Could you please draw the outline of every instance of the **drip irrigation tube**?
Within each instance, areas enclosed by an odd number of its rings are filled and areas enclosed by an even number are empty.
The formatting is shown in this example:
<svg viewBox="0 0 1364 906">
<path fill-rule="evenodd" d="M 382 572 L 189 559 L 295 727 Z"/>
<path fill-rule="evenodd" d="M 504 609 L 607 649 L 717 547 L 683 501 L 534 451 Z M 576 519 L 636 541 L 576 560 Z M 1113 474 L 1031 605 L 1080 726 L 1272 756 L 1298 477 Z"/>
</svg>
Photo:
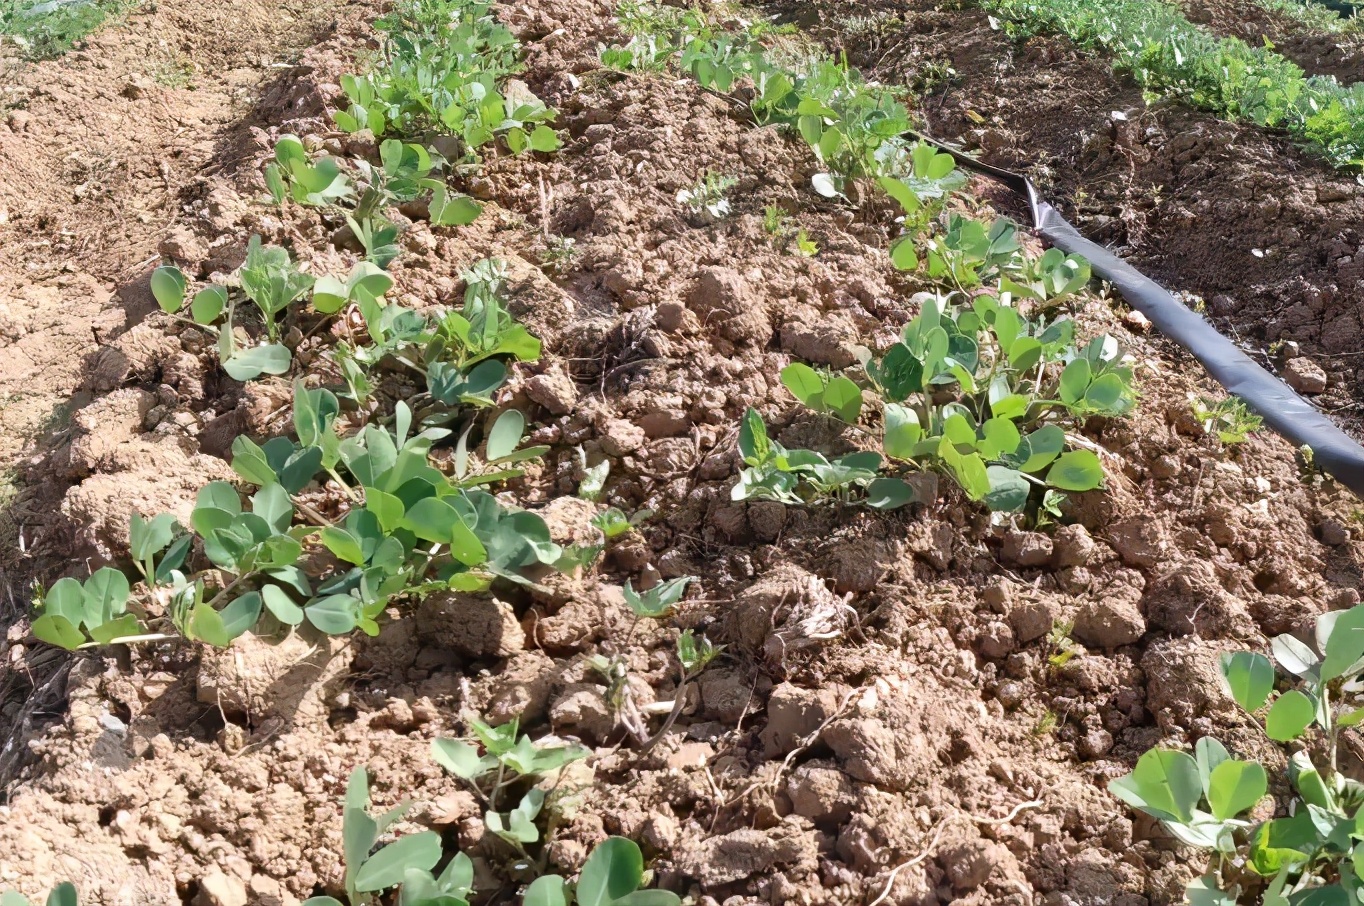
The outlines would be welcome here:
<svg viewBox="0 0 1364 906">
<path fill-rule="evenodd" d="M 1055 248 L 1087 258 L 1094 273 L 1113 284 L 1132 307 L 1146 316 L 1158 329 L 1191 352 L 1215 379 L 1263 418 L 1266 424 L 1293 443 L 1310 447 L 1315 465 L 1364 498 L 1364 447 L 1349 437 L 1316 408 L 1159 285 L 1103 247 L 1087 239 L 1038 193 L 1034 185 L 1022 174 L 985 164 L 956 149 L 921 134 L 909 133 L 911 137 L 923 140 L 952 155 L 961 166 L 993 177 L 1027 199 L 1035 231 Z"/>
</svg>

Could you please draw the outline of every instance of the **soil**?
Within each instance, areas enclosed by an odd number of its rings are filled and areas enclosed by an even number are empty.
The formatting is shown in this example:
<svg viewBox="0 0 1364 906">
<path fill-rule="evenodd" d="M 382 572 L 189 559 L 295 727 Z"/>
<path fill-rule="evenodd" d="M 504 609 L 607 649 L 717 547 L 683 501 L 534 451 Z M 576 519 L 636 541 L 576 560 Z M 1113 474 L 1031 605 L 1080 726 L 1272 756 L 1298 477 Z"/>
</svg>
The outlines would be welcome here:
<svg viewBox="0 0 1364 906">
<path fill-rule="evenodd" d="M 488 203 L 475 224 L 452 231 L 410 221 L 393 274 L 405 305 L 452 303 L 467 265 L 492 254 L 510 262 L 512 309 L 545 341 L 545 360 L 520 372 L 515 394 L 552 452 L 509 492 L 569 541 L 594 508 L 575 497 L 580 455 L 612 463 L 603 503 L 656 514 L 610 549 L 600 571 L 484 598 L 434 596 L 387 621 L 377 638 L 245 637 L 225 651 L 166 643 L 65 657 L 27 637 L 27 578 L 51 581 L 125 556 L 128 512 L 187 511 L 197 487 L 226 471 L 226 442 L 287 430 L 286 381 L 227 382 L 196 335 L 155 311 L 145 277 L 163 255 L 199 278 L 237 266 L 252 232 L 289 247 L 316 271 L 344 272 L 352 257 L 333 246 L 329 214 L 262 204 L 261 165 L 282 132 L 340 151 L 355 150 L 324 116 L 367 36 L 372 6 L 302 6 L 288 28 L 251 5 L 165 1 L 69 58 L 29 70 L 30 97 L 0 141 L 0 203 L 10 211 L 1 263 L 5 456 L 14 477 L 14 548 L 5 555 L 12 623 L 0 652 L 0 882 L 35 896 L 68 878 L 91 904 L 291 904 L 341 885 L 340 811 L 346 775 L 366 765 L 378 807 L 415 800 L 403 827 L 429 826 L 474 858 L 486 902 L 512 898 L 511 852 L 485 831 L 476 801 L 428 757 L 431 738 L 465 734 L 471 715 L 586 742 L 595 754 L 565 776 L 549 866 L 571 873 L 608 833 L 637 839 L 662 885 L 708 904 L 805 903 L 1123 904 L 1174 903 L 1203 863 L 1103 790 L 1153 744 L 1189 745 L 1209 733 L 1283 777 L 1286 757 L 1238 713 L 1216 678 L 1216 654 L 1309 626 L 1319 613 L 1359 602 L 1364 551 L 1358 499 L 1300 470 L 1287 443 L 1264 432 L 1229 450 L 1191 418 L 1189 394 L 1217 395 L 1200 368 L 1104 296 L 1083 296 L 1074 313 L 1086 333 L 1113 331 L 1134 353 L 1142 401 L 1133 417 L 1087 426 L 1110 471 L 1107 489 L 1078 496 L 1066 524 L 1040 533 L 998 529 L 946 482 L 927 502 L 895 514 L 731 502 L 738 416 L 757 405 L 781 442 L 839 451 L 855 440 L 791 403 L 775 376 L 791 359 L 844 368 L 860 344 L 884 347 L 908 317 L 916 282 L 894 273 L 883 251 L 894 227 L 889 210 L 850 211 L 807 190 L 817 164 L 799 139 L 749 124 L 736 104 L 671 77 L 629 77 L 599 69 L 596 45 L 616 40 L 611 4 L 534 0 L 501 11 L 527 46 L 526 84 L 557 109 L 565 148 L 549 158 L 496 158 L 469 188 Z M 1177 288 L 1204 295 L 1213 314 L 1248 338 L 1299 340 L 1333 382 L 1323 399 L 1341 404 L 1362 375 L 1339 343 L 1359 342 L 1361 189 L 1282 140 L 1171 107 L 1147 109 L 1134 89 L 1052 40 L 1015 51 L 971 12 L 826 3 L 827 37 L 887 80 L 919 79 L 934 59 L 958 70 L 921 108 L 937 134 L 975 139 L 995 161 L 1029 169 L 1095 233 Z M 621 728 L 590 654 L 623 657 L 635 707 L 685 698 L 680 720 L 648 751 Z M 636 624 L 618 591 L 624 580 L 698 575 L 675 619 Z M 687 219 L 674 197 L 708 169 L 737 177 L 731 218 L 704 224 Z M 124 90 L 165 40 L 197 62 L 196 86 Z M 680 690 L 671 649 L 685 627 L 727 646 L 698 682 Z M 768 204 L 784 205 L 821 249 L 814 259 L 790 254 L 762 229 Z M 76 198 L 66 161 L 112 147 L 122 162 Z M 575 258 L 549 269 L 546 235 L 575 239 Z M 1055 626 L 1071 625 L 1078 656 L 1054 666 Z M 979 196 L 1013 203 L 984 181 Z"/>
</svg>

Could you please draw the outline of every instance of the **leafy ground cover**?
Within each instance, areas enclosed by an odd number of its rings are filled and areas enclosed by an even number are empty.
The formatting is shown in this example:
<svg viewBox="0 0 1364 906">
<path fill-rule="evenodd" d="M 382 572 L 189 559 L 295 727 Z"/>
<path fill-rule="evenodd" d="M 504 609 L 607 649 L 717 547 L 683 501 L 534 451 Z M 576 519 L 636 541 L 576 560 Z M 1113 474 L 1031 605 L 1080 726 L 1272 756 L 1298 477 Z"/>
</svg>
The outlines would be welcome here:
<svg viewBox="0 0 1364 906">
<path fill-rule="evenodd" d="M 1131 2 L 1071 3 L 1066 0 L 1024 0 L 990 1 L 985 8 L 1007 22 L 1017 34 L 1032 34 L 1042 29 L 1060 32 L 1084 46 L 1098 48 L 1112 54 L 1114 62 L 1148 90 L 1175 95 L 1205 109 L 1250 123 L 1284 128 L 1320 151 L 1337 167 L 1358 169 L 1364 165 L 1364 89 L 1359 82 L 1342 86 L 1333 79 L 1307 78 L 1298 66 L 1269 48 L 1251 46 L 1238 39 L 1218 38 L 1190 23 L 1178 7 L 1164 3 Z"/>
<path fill-rule="evenodd" d="M 31 59 L 44 59 L 57 56 L 67 51 L 110 19 L 135 7 L 135 0 L 6 0 L 0 7 L 0 35 L 14 42 L 23 55 Z"/>
<path fill-rule="evenodd" d="M 1264 662 L 1218 677 L 1219 658 L 1359 601 L 1355 506 L 1090 286 L 1085 262 L 1045 251 L 978 196 L 945 157 L 900 136 L 918 102 L 768 22 L 732 10 L 532 4 L 514 9 L 423 0 L 327 39 L 222 141 L 231 162 L 183 189 L 184 222 L 119 288 L 135 318 L 102 340 L 81 380 L 91 402 L 17 476 L 30 509 L 17 566 L 42 575 L 37 608 L 19 607 L 5 645 L 5 773 L 17 778 L 0 834 L 0 881 L 38 899 L 69 877 L 85 901 L 208 902 L 830 902 L 1172 902 L 1218 863 L 1173 845 L 1157 820 L 1185 818 L 1217 846 L 1272 818 L 1257 778 L 1289 800 L 1280 743 L 1316 686 L 1284 682 L 1263 730 L 1236 707 L 1264 704 Z M 1353 840 L 1325 833 L 1321 845 L 1271 848 L 1288 885 L 1330 884 Z M 1168 803 L 1144 780 L 1176 750 L 1209 776 Z M 1224 871 L 1205 884 L 1259 891 L 1273 877 Z M 1348 753 L 1353 731 L 1329 714 L 1322 732 Z M 1134 820 L 1107 787 L 1162 813 Z M 355 61 L 364 35 L 379 51 Z"/>
</svg>

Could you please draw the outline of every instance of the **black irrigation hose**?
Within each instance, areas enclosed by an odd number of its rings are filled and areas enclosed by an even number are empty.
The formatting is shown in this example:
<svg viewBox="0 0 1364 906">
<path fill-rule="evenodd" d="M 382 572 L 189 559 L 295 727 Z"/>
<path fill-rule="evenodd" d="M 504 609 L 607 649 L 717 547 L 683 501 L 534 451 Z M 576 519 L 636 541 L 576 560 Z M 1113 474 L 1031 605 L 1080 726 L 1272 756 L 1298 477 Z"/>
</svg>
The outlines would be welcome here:
<svg viewBox="0 0 1364 906">
<path fill-rule="evenodd" d="M 1364 498 L 1364 447 L 1350 438 L 1316 408 L 1217 331 L 1212 325 L 1181 303 L 1165 289 L 1103 247 L 1087 239 L 1040 195 L 1026 176 L 980 162 L 962 152 L 926 136 L 911 133 L 906 136 L 923 140 L 952 155 L 958 164 L 997 179 L 1027 199 L 1035 229 L 1046 241 L 1066 252 L 1081 255 L 1089 261 L 1093 272 L 1113 284 L 1131 306 L 1142 313 L 1161 331 L 1190 351 L 1219 383 L 1250 406 L 1269 426 L 1296 445 L 1310 447 L 1315 465 Z"/>
</svg>

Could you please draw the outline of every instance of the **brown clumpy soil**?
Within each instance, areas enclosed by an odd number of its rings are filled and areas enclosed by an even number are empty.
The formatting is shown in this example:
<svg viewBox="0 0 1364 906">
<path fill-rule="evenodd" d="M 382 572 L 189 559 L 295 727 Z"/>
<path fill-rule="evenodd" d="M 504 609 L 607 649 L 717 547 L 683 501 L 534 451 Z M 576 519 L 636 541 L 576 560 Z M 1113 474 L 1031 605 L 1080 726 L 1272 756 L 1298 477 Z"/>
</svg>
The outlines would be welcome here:
<svg viewBox="0 0 1364 906">
<path fill-rule="evenodd" d="M 1114 331 L 1136 355 L 1142 403 L 1134 418 L 1089 426 L 1110 470 L 1107 490 L 1080 496 L 1068 524 L 1043 532 L 1001 531 L 945 482 L 939 499 L 896 514 L 731 502 L 737 419 L 747 405 L 761 407 L 781 442 L 838 451 L 855 440 L 793 405 L 775 376 L 792 359 L 846 368 L 859 344 L 883 347 L 909 316 L 914 283 L 894 274 L 883 252 L 892 227 L 888 210 L 853 212 L 820 201 L 807 188 L 816 164 L 799 139 L 749 125 L 734 104 L 670 77 L 626 77 L 598 70 L 595 45 L 615 38 L 609 5 L 539 0 L 503 11 L 527 45 L 529 86 L 558 109 L 566 148 L 547 160 L 494 160 L 472 189 L 490 203 L 474 226 L 452 232 L 410 222 L 394 275 L 404 304 L 449 303 L 459 297 L 461 269 L 489 254 L 510 262 L 512 308 L 546 341 L 546 360 L 518 375 L 517 395 L 554 451 L 512 491 L 569 541 L 595 508 L 571 495 L 581 477 L 575 448 L 612 463 L 604 502 L 657 515 L 611 549 L 599 573 L 487 599 L 433 597 L 388 622 L 377 639 L 244 638 L 226 652 L 172 644 L 55 659 L 16 622 L 0 647 L 0 787 L 0 882 L 32 894 L 70 878 L 90 904 L 290 904 L 340 885 L 340 805 L 346 776 L 358 764 L 371 770 L 377 805 L 415 799 L 408 826 L 432 826 L 477 861 L 481 895 L 507 902 L 509 850 L 485 832 L 476 801 L 428 758 L 429 739 L 465 733 L 471 715 L 584 741 L 596 754 L 565 777 L 561 824 L 545 853 L 552 868 L 571 873 L 608 833 L 637 839 L 663 885 L 710 903 L 894 904 L 1171 904 L 1203 864 L 1102 789 L 1153 744 L 1189 745 L 1208 733 L 1282 777 L 1285 755 L 1259 738 L 1216 681 L 1216 654 L 1308 625 L 1320 612 L 1357 603 L 1362 579 L 1357 502 L 1328 484 L 1303 480 L 1285 443 L 1264 434 L 1229 452 L 1192 423 L 1187 395 L 1214 392 L 1193 361 L 1155 345 L 1100 297 L 1086 297 L 1075 312 L 1085 332 Z M 235 266 L 252 231 L 289 245 L 317 271 L 343 272 L 350 259 L 328 243 L 333 227 L 316 211 L 260 205 L 259 166 L 282 131 L 346 151 L 322 115 L 365 33 L 348 25 L 308 53 L 254 114 L 200 138 L 231 154 L 188 159 L 143 247 L 119 248 L 116 227 L 81 226 L 96 284 L 136 272 L 101 302 L 110 333 L 45 393 L 79 391 L 70 423 L 19 467 L 30 540 L 13 567 L 55 578 L 60 557 L 94 565 L 123 555 L 128 510 L 186 510 L 199 483 L 224 473 L 225 438 L 282 432 L 285 382 L 238 386 L 216 376 L 198 338 L 153 313 L 143 287 L 156 247 L 198 276 Z M 623 734 L 589 654 L 623 657 L 635 708 L 687 696 L 675 731 L 648 753 Z M 618 585 L 656 576 L 699 576 L 676 619 L 636 625 Z M 969 81 L 934 98 L 925 113 L 943 123 L 969 106 L 999 121 L 1000 153 L 1027 146 L 1007 125 L 999 88 Z M 707 169 L 735 176 L 734 216 L 712 226 L 690 222 L 673 198 Z M 682 627 L 704 632 L 727 649 L 695 686 L 679 691 L 671 648 Z M 765 205 L 785 205 L 822 249 L 812 260 L 774 246 L 761 225 Z M 914 39 L 938 53 L 984 54 L 986 33 L 944 41 L 930 16 Z M 545 231 L 575 239 L 576 259 L 551 275 L 541 269 Z M 1172 216 L 1159 203 L 1114 226 L 1132 244 Z M 1054 627 L 1069 627 L 1080 653 L 1055 667 Z M 53 249 L 54 281 L 80 258 Z M 1210 262 L 1178 247 L 1181 273 Z M 1228 153 L 1209 136 L 1195 145 L 1206 158 Z M 1099 162 L 1123 152 L 1099 134 Z M 1237 172 L 1261 185 L 1250 156 Z"/>
</svg>

